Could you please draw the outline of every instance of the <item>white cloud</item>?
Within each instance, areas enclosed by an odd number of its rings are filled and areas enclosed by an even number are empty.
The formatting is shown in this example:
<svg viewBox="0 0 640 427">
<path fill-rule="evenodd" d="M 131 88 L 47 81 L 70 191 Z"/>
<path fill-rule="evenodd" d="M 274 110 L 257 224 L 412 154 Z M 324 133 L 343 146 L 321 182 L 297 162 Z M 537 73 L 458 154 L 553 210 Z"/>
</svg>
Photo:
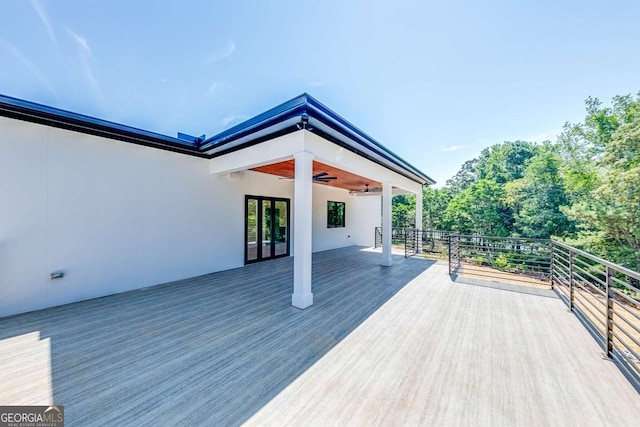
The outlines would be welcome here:
<svg viewBox="0 0 640 427">
<path fill-rule="evenodd" d="M 557 135 L 561 132 L 562 129 L 556 129 L 528 138 L 524 140 L 531 142 L 542 142 L 547 140 L 551 140 L 555 139 Z"/>
<path fill-rule="evenodd" d="M 38 80 L 52 93 L 54 93 L 54 91 L 46 77 L 18 48 L 9 42 L 2 39 L 0 39 L 0 48 L 3 48 L 7 51 L 25 68 Z"/>
<path fill-rule="evenodd" d="M 64 27 L 72 39 L 75 41 L 79 48 L 80 54 L 81 69 L 85 79 L 94 92 L 99 98 L 103 97 L 102 91 L 94 74 L 92 65 L 93 59 L 93 53 L 87 39 L 83 36 L 75 32 L 68 27 Z"/>
<path fill-rule="evenodd" d="M 83 73 L 87 81 L 95 93 L 102 99 L 103 94 L 101 89 L 93 72 L 91 65 L 86 61 L 83 64 Z"/>
<path fill-rule="evenodd" d="M 219 81 L 213 81 L 210 86 L 207 92 L 210 95 L 212 95 L 226 89 L 230 89 L 234 87 L 233 86 L 227 82 Z"/>
<path fill-rule="evenodd" d="M 54 32 L 48 16 L 47 12 L 42 5 L 39 0 L 30 0 L 30 3 L 36 12 L 48 33 L 51 40 L 57 47 L 57 39 Z"/>
<path fill-rule="evenodd" d="M 72 30 L 68 27 L 65 27 L 65 29 L 69 34 L 76 42 L 89 56 L 89 57 L 93 58 L 93 54 L 88 42 L 86 38 L 78 34 Z"/>
<path fill-rule="evenodd" d="M 221 120 L 223 125 L 226 126 L 233 122 L 235 122 L 243 120 L 249 117 L 248 116 L 243 114 L 239 115 L 230 115 L 225 117 Z"/>
<path fill-rule="evenodd" d="M 207 60 L 208 63 L 219 61 L 228 57 L 232 55 L 236 49 L 235 41 L 229 39 L 227 45 L 222 48 L 215 51 L 211 54 Z"/>
<path fill-rule="evenodd" d="M 440 150 L 442 152 L 451 152 L 460 150 L 466 148 L 466 146 L 462 145 L 454 145 L 452 146 L 446 147 Z"/>
</svg>

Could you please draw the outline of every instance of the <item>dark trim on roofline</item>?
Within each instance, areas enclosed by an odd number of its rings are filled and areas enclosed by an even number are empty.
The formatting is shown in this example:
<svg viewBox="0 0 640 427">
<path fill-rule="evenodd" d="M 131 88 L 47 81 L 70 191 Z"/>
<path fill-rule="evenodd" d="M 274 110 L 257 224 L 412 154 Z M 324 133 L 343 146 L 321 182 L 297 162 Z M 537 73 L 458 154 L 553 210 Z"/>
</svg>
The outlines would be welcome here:
<svg viewBox="0 0 640 427">
<path fill-rule="evenodd" d="M 297 115 L 307 114 L 312 118 L 320 121 L 356 144 L 375 153 L 395 166 L 390 169 L 414 181 L 423 181 L 423 184 L 435 184 L 434 180 L 404 160 L 359 129 L 309 95 L 305 93 L 297 97 L 233 127 L 204 141 L 201 147 L 203 151 L 211 151 L 230 144 L 234 141 L 242 138 L 254 132 L 266 129 L 273 125 Z M 380 162 L 344 141 L 340 141 L 331 137 L 331 141 L 389 169 L 389 165 Z M 235 150 L 225 149 L 211 154 L 213 158 Z M 409 174 L 399 171 L 406 170 Z M 243 147 L 249 146 L 243 143 Z"/>
<path fill-rule="evenodd" d="M 393 159 L 392 161 L 402 167 L 409 169 L 415 174 L 431 184 L 435 184 L 434 180 L 416 168 L 384 146 L 364 132 L 311 96 L 306 93 L 303 95 L 307 97 L 311 104 L 343 126 L 347 128 L 360 137 L 366 140 L 370 144 L 378 148 L 372 150 L 385 157 L 389 156 Z M 367 145 L 359 142 L 362 145 Z M 367 147 L 371 149 L 373 147 Z"/>
<path fill-rule="evenodd" d="M 0 116 L 12 118 L 97 136 L 209 159 L 224 155 L 299 130 L 297 126 L 283 123 L 299 116 L 306 114 L 347 139 L 343 140 L 314 127 L 310 131 L 344 148 L 416 182 L 429 185 L 436 182 L 312 97 L 305 93 L 205 140 L 198 146 L 183 140 L 125 125 L 7 96 L 0 95 Z M 262 135 L 234 145 L 233 142 L 259 132 L 268 130 L 274 128 Z M 370 151 L 386 161 L 384 163 L 365 152 Z"/>
<path fill-rule="evenodd" d="M 41 124 L 78 132 L 166 150 L 179 153 L 192 155 L 203 158 L 209 157 L 200 152 L 198 148 L 184 141 L 156 133 L 100 119 L 14 98 L 0 95 L 0 116 Z"/>
</svg>

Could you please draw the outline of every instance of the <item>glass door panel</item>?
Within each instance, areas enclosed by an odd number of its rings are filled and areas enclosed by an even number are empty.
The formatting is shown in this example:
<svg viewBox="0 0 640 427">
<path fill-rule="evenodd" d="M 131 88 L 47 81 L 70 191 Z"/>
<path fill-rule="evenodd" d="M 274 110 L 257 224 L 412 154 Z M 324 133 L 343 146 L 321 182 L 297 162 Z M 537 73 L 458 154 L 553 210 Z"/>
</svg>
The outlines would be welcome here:
<svg viewBox="0 0 640 427">
<path fill-rule="evenodd" d="M 271 200 L 263 200 L 262 203 L 261 230 L 261 240 L 262 244 L 261 247 L 262 249 L 261 258 L 265 259 L 273 257 L 272 250 L 272 238 L 273 234 L 272 217 Z"/>
<path fill-rule="evenodd" d="M 286 199 L 256 196 L 246 196 L 245 216 L 245 264 L 289 255 L 289 211 L 290 201 Z"/>
<path fill-rule="evenodd" d="M 254 261 L 258 259 L 258 200 L 256 199 L 248 198 L 246 206 L 246 261 Z"/>
<path fill-rule="evenodd" d="M 275 207 L 273 212 L 274 220 L 274 256 L 286 255 L 288 252 L 288 201 L 275 201 Z"/>
</svg>

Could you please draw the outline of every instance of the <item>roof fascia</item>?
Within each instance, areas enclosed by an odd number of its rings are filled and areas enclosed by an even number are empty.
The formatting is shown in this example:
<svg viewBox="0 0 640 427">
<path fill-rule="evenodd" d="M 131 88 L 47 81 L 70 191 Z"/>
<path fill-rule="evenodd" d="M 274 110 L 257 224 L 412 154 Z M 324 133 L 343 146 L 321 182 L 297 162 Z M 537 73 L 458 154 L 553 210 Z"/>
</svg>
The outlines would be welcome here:
<svg viewBox="0 0 640 427">
<path fill-rule="evenodd" d="M 0 95 L 0 115 L 7 117 L 84 133 L 133 143 L 201 157 L 208 157 L 199 151 L 197 147 L 179 139 L 129 126 L 40 104 L 3 95 Z"/>
<path fill-rule="evenodd" d="M 312 97 L 307 95 L 309 108 L 308 111 L 309 115 L 319 120 L 348 137 L 353 141 L 365 147 L 402 168 L 407 170 L 417 177 L 425 181 L 424 183 L 430 185 L 435 184 L 434 180 L 417 169 L 362 131 Z M 323 118 L 316 113 L 320 113 L 334 123 L 334 126 L 321 118 Z"/>
<path fill-rule="evenodd" d="M 201 150 L 205 152 L 230 144 L 234 141 L 252 134 L 277 125 L 295 116 L 306 113 L 311 117 L 321 121 L 353 142 L 375 153 L 397 167 L 408 172 L 403 174 L 413 180 L 417 180 L 424 184 L 435 184 L 434 180 L 417 169 L 391 151 L 308 94 L 304 93 L 259 115 L 210 138 L 203 142 Z M 245 142 L 237 146 L 229 145 L 229 149 L 223 149 L 210 154 L 212 158 L 255 144 L 260 141 L 255 141 Z M 333 137 L 331 141 L 361 154 L 357 147 L 343 141 L 338 141 Z M 283 129 L 276 129 L 274 133 L 282 134 Z M 262 136 L 260 142 L 265 140 Z M 398 172 L 397 168 L 391 168 Z"/>
</svg>

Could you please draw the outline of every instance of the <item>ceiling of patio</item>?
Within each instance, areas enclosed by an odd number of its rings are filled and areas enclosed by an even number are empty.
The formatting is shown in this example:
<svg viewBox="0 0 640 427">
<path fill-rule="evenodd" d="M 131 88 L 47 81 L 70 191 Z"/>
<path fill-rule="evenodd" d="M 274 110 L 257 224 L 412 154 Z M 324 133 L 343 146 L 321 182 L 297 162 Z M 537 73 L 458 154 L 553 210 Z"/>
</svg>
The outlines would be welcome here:
<svg viewBox="0 0 640 427">
<path fill-rule="evenodd" d="M 325 172 L 330 176 L 336 176 L 337 180 L 332 180 L 326 183 L 318 181 L 314 181 L 314 183 L 345 189 L 351 191 L 364 191 L 368 186 L 370 190 L 383 188 L 381 183 L 319 162 L 313 161 L 313 175 Z M 295 164 L 294 159 L 254 168 L 252 170 L 277 176 L 288 179 L 294 179 L 295 173 Z"/>
</svg>

